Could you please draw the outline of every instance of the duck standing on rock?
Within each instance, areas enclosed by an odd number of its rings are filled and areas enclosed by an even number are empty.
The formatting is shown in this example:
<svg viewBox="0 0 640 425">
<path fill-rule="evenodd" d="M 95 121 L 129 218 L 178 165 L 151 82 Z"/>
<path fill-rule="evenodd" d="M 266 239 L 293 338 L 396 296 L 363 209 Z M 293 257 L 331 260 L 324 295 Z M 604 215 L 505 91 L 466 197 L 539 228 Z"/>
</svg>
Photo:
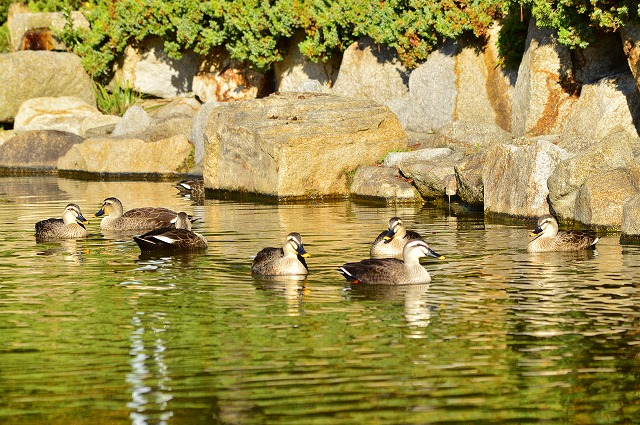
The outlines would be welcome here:
<svg viewBox="0 0 640 425">
<path fill-rule="evenodd" d="M 363 260 L 359 262 L 346 263 L 337 270 L 351 283 L 398 285 L 411 284 L 423 284 L 431 282 L 431 277 L 427 270 L 420 264 L 419 258 L 427 256 L 442 259 L 446 258 L 431 250 L 427 243 L 422 240 L 411 240 L 403 247 L 403 256 L 404 260 L 393 258 L 372 258 Z"/>
<path fill-rule="evenodd" d="M 559 231 L 557 221 L 552 215 L 546 214 L 539 218 L 536 229 L 532 231 L 530 235 L 536 237 L 528 243 L 527 252 L 579 251 L 580 250 L 595 249 L 595 246 L 599 239 L 593 231 Z"/>
<path fill-rule="evenodd" d="M 416 232 L 406 229 L 401 218 L 397 217 L 392 217 L 388 223 L 388 230 L 381 233 L 374 241 L 370 249 L 370 256 L 373 258 L 392 258 L 403 259 L 403 247 L 411 240 L 422 239 L 422 237 Z"/>
<path fill-rule="evenodd" d="M 306 251 L 302 242 L 301 235 L 296 232 L 292 232 L 287 237 L 283 248 L 268 247 L 261 250 L 253 260 L 251 269 L 253 273 L 261 275 L 279 276 L 290 275 L 308 275 L 308 267 L 304 258 L 311 257 Z"/>
<path fill-rule="evenodd" d="M 142 251 L 151 252 L 180 252 L 205 250 L 209 247 L 205 237 L 191 230 L 191 223 L 188 216 L 185 212 L 179 212 L 175 220 L 175 227 L 158 229 L 146 233 L 140 236 L 134 236 L 133 238 Z"/>
<path fill-rule="evenodd" d="M 101 230 L 114 231 L 147 230 L 170 227 L 174 227 L 173 225 L 178 214 L 170 209 L 159 207 L 145 207 L 132 209 L 124 212 L 122 203 L 115 197 L 105 198 L 99 211 L 95 213 L 96 218 L 106 215 L 101 221 Z"/>
<path fill-rule="evenodd" d="M 55 218 L 51 218 L 37 222 L 35 225 L 35 232 L 37 240 L 56 239 L 60 239 L 81 238 L 86 237 L 88 233 L 85 226 L 88 222 L 82 214 L 80 208 L 77 204 L 69 203 L 63 211 L 61 219 Z"/>
</svg>

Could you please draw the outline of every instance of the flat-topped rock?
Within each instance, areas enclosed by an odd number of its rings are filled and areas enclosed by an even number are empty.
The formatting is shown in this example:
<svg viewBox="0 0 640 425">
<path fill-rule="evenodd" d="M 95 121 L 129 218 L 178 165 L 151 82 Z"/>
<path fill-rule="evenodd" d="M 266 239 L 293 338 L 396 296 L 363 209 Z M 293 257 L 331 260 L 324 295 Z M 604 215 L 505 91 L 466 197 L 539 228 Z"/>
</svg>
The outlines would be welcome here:
<svg viewBox="0 0 640 425">
<path fill-rule="evenodd" d="M 211 113 L 205 132 L 204 175 L 206 188 L 220 191 L 245 192 L 282 198 L 310 199 L 318 196 L 335 197 L 348 197 L 347 174 L 361 165 L 370 165 L 382 159 L 387 152 L 407 148 L 407 138 L 396 117 L 387 107 L 367 100 L 358 100 L 317 93 L 298 93 L 288 92 L 261 99 L 233 102 L 217 108 Z"/>
<path fill-rule="evenodd" d="M 182 135 L 177 135 L 157 141 L 149 142 L 136 138 L 99 138 L 87 139 L 82 143 L 74 145 L 58 162 L 58 169 L 65 172 L 74 173 L 105 174 L 148 174 L 162 176 L 184 173 L 193 166 L 193 145 Z"/>
</svg>

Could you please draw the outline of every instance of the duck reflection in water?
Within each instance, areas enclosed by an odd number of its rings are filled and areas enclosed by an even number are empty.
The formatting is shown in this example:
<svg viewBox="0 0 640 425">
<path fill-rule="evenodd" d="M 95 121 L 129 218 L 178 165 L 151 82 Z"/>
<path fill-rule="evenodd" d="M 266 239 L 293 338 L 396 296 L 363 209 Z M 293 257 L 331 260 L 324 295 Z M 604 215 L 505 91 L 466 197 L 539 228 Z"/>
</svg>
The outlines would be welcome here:
<svg viewBox="0 0 640 425">
<path fill-rule="evenodd" d="M 349 286 L 349 297 L 351 298 L 383 302 L 402 303 L 404 307 L 404 314 L 407 325 L 420 328 L 425 328 L 430 325 L 432 316 L 437 307 L 429 297 L 430 284 L 400 285 L 361 285 L 355 284 Z M 417 337 L 421 334 L 417 332 L 413 337 Z"/>
</svg>

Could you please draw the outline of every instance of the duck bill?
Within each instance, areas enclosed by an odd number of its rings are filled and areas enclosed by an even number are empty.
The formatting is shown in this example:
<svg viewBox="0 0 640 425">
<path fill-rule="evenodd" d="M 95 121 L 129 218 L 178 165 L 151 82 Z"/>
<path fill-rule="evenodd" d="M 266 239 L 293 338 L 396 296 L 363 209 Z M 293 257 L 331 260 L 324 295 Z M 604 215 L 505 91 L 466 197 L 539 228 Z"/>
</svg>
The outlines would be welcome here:
<svg viewBox="0 0 640 425">
<path fill-rule="evenodd" d="M 296 250 L 298 254 L 299 255 L 304 258 L 307 258 L 311 256 L 310 254 L 306 252 L 303 245 L 299 245 L 297 250 Z"/>
<path fill-rule="evenodd" d="M 76 221 L 81 224 L 89 224 L 89 221 L 81 214 L 76 217 Z"/>
<path fill-rule="evenodd" d="M 99 217 L 105 214 L 104 209 L 101 208 L 99 211 L 94 214 L 95 217 Z"/>
<path fill-rule="evenodd" d="M 529 235 L 531 236 L 535 236 L 542 232 L 542 228 L 541 227 L 537 227 L 532 231 L 531 231 Z"/>
<path fill-rule="evenodd" d="M 443 255 L 441 255 L 430 249 L 429 250 L 427 255 L 434 258 L 440 259 L 444 259 L 447 258 Z"/>
<path fill-rule="evenodd" d="M 395 234 L 396 233 L 392 230 L 394 229 L 389 229 L 387 233 L 383 238 L 384 243 L 388 243 L 394 238 Z"/>
</svg>

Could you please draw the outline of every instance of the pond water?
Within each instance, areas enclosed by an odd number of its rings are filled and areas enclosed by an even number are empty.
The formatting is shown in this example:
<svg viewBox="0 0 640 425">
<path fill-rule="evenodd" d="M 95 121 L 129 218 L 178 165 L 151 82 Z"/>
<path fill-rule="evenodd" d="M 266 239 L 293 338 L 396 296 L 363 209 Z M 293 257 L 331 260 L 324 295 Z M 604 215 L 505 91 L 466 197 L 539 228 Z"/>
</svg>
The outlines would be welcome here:
<svg viewBox="0 0 640 425">
<path fill-rule="evenodd" d="M 372 424 L 529 423 L 624 424 L 640 422 L 640 246 L 620 244 L 618 234 L 603 236 L 596 251 L 576 254 L 528 254 L 525 249 L 532 224 L 485 220 L 482 214 L 459 213 L 455 208 L 373 207 L 346 201 L 293 205 L 270 205 L 206 199 L 200 206 L 178 195 L 171 182 L 88 182 L 50 177 L 0 177 L 0 424 L 46 423 L 51 424 Z M 101 234 L 98 219 L 92 218 L 106 196 L 120 197 L 126 209 L 154 205 L 183 210 L 200 218 L 193 228 L 208 239 L 210 247 L 206 254 L 172 257 L 143 257 L 130 236 Z M 421 259 L 434 278 L 429 285 L 373 288 L 347 284 L 335 269 L 343 263 L 367 257 L 369 245 L 395 214 L 404 218 L 407 226 L 421 233 L 435 251 L 446 256 L 446 260 Z M 303 281 L 258 279 L 250 276 L 251 257 L 264 246 L 280 246 L 290 231 L 300 231 L 309 254 L 310 275 Z M 78 203 L 89 220 L 89 239 L 36 243 L 34 222 L 59 215 L 68 202 Z"/>
</svg>

